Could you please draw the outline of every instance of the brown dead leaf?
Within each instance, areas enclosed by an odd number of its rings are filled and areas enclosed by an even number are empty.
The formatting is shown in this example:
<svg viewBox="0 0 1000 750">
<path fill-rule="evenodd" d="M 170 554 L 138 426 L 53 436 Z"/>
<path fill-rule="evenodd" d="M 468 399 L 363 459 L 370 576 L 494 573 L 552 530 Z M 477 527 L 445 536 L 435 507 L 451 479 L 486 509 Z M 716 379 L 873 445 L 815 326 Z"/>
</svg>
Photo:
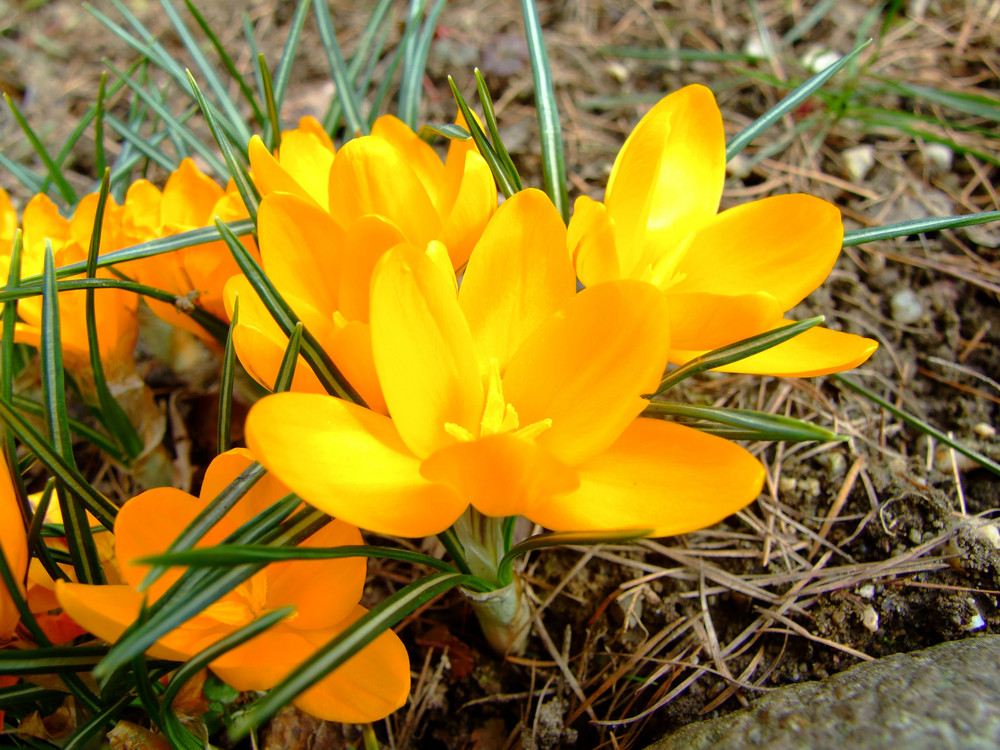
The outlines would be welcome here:
<svg viewBox="0 0 1000 750">
<path fill-rule="evenodd" d="M 119 721 L 115 728 L 107 734 L 111 750 L 171 750 L 170 743 L 161 735 L 154 733 L 150 730 L 139 725 L 126 721 Z"/>
</svg>

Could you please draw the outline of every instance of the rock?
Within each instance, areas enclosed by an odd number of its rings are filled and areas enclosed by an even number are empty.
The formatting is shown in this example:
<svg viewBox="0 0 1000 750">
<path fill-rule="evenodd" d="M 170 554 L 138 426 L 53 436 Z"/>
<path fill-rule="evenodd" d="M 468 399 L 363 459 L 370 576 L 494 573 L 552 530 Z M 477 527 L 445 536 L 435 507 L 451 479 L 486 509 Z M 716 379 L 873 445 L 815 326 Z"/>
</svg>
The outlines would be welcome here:
<svg viewBox="0 0 1000 750">
<path fill-rule="evenodd" d="M 853 750 L 904 747 L 908 750 L 988 750 L 1000 747 L 1000 635 L 987 635 L 941 644 L 921 651 L 896 655 L 857 665 L 825 680 L 780 688 L 754 701 L 748 709 L 681 729 L 646 750 L 690 750 L 716 748 L 828 748 L 849 747 Z"/>
<path fill-rule="evenodd" d="M 874 147 L 868 144 L 864 144 L 843 150 L 842 155 L 846 171 L 852 182 L 859 183 L 864 179 L 875 164 L 876 160 Z"/>
<path fill-rule="evenodd" d="M 891 313 L 892 319 L 897 322 L 905 325 L 915 323 L 920 320 L 924 312 L 923 307 L 918 297 L 911 289 L 903 288 L 894 293 L 890 301 Z"/>
</svg>

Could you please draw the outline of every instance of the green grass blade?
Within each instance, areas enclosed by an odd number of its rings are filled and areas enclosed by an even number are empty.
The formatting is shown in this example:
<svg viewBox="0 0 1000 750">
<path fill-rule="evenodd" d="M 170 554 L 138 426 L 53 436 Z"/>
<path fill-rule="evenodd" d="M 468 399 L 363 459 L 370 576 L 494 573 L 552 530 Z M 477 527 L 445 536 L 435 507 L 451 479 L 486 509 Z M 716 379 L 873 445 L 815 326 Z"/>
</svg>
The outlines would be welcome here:
<svg viewBox="0 0 1000 750">
<path fill-rule="evenodd" d="M 251 256 L 224 223 L 217 222 L 219 231 L 248 281 L 285 335 L 290 336 L 299 320 Z M 305 328 L 302 335 L 301 353 L 320 381 L 330 394 L 364 406 L 364 401 L 339 370 L 325 351 Z"/>
<path fill-rule="evenodd" d="M 111 724 L 128 708 L 133 699 L 133 695 L 127 694 L 120 697 L 115 701 L 106 706 L 101 706 L 101 711 L 77 728 L 69 739 L 61 746 L 61 750 L 82 750 L 91 745 L 92 738 Z"/>
<path fill-rule="evenodd" d="M 468 575 L 440 573 L 433 574 L 405 587 L 371 609 L 368 613 L 346 629 L 337 637 L 321 648 L 304 664 L 293 670 L 290 675 L 271 690 L 266 696 L 252 704 L 246 713 L 233 724 L 230 734 L 234 739 L 242 737 L 267 720 L 299 694 L 329 674 L 382 633 L 399 623 L 405 617 L 430 600 L 452 588 L 473 583 Z"/>
<path fill-rule="evenodd" d="M 292 69 L 297 52 L 302 32 L 310 6 L 310 0 L 299 0 L 277 68 L 274 80 L 274 99 L 278 110 L 280 111 L 291 76 Z"/>
<path fill-rule="evenodd" d="M 587 545 L 625 542 L 648 537 L 653 529 L 621 529 L 623 530 L 550 532 L 536 535 L 512 547 L 501 560 L 498 566 L 498 578 L 502 586 L 509 584 L 512 580 L 512 565 L 517 558 L 533 550 L 568 545 Z"/>
<path fill-rule="evenodd" d="M 295 324 L 291 333 L 281 362 L 273 389 L 275 393 L 287 391 L 291 388 L 294 373 L 300 350 L 303 331 L 303 325 L 300 321 Z"/>
<path fill-rule="evenodd" d="M 565 159 L 560 120 L 551 72 L 540 23 L 534 0 L 521 0 L 522 10 L 534 84 L 536 108 L 540 131 L 542 163 L 545 190 L 565 222 L 569 222 L 569 202 L 566 178 Z"/>
<path fill-rule="evenodd" d="M 246 42 L 252 59 L 257 59 L 260 53 L 260 49 L 255 36 L 254 30 L 249 17 L 245 11 L 242 15 L 242 27 L 244 38 Z M 254 71 L 259 97 L 263 101 L 263 84 L 259 76 L 259 71 L 255 66 Z"/>
<path fill-rule="evenodd" d="M 492 98 L 485 81 L 477 67 L 474 72 L 477 86 L 477 90 L 492 143 L 495 151 L 505 171 L 515 188 L 515 192 L 523 189 L 523 184 L 511 157 L 501 138 Z"/>
<path fill-rule="evenodd" d="M 824 316 L 817 316 L 742 340 L 699 356 L 669 372 L 661 381 L 660 385 L 653 395 L 661 393 L 687 378 L 704 371 L 730 364 L 758 353 L 784 342 L 809 329 L 824 322 Z"/>
<path fill-rule="evenodd" d="M 61 170 L 54 162 L 35 132 L 30 126 L 9 94 L 5 92 L 3 96 L 15 119 L 37 155 L 45 167 L 49 177 L 55 184 L 63 200 L 68 204 L 72 205 L 76 203 L 77 199 L 76 193 L 69 184 Z"/>
<path fill-rule="evenodd" d="M 228 173 L 233 179 L 252 220 L 255 225 L 260 198 L 259 193 L 243 165 L 242 160 L 237 159 L 229 142 L 221 131 L 209 104 L 205 99 L 192 75 L 188 71 L 188 78 L 190 86 L 201 108 L 206 121 L 222 152 L 228 169 Z M 247 143 L 243 143 L 242 148 L 242 153 L 245 157 Z"/>
<path fill-rule="evenodd" d="M 101 360 L 96 317 L 95 289 L 86 290 L 86 305 L 85 312 L 91 367 L 94 383 L 102 413 L 102 420 L 111 432 L 118 440 L 122 449 L 129 458 L 134 459 L 142 453 L 144 446 L 142 440 L 109 389 Z M 110 186 L 110 172 L 105 170 L 98 199 L 87 262 L 87 278 L 96 278 L 97 269 L 96 265 L 101 241 L 104 215 Z"/>
<path fill-rule="evenodd" d="M 239 317 L 239 300 L 238 294 L 234 302 L 232 318 L 227 334 L 220 376 L 219 393 L 219 410 L 217 426 L 217 454 L 221 454 L 229 450 L 231 446 L 231 435 L 232 405 L 236 364 L 236 359 L 233 336 Z"/>
<path fill-rule="evenodd" d="M 423 565 L 443 572 L 456 573 L 455 568 L 451 564 L 428 555 L 397 548 L 368 545 L 325 548 L 317 547 L 278 547 L 262 545 L 220 545 L 152 556 L 141 559 L 142 563 L 169 566 L 218 567 L 245 564 L 279 562 L 294 560 L 321 560 L 354 557 L 389 559 Z"/>
<path fill-rule="evenodd" d="M 898 223 L 877 227 L 852 230 L 845 232 L 843 244 L 847 246 L 853 246 L 879 240 L 920 234 L 928 232 L 974 225 L 996 221 L 1000 221 L 1000 210 L 974 214 L 946 217 L 935 217 Z"/>
<path fill-rule="evenodd" d="M 89 442 L 116 461 L 122 464 L 126 463 L 127 457 L 121 452 L 121 448 L 115 440 L 87 424 L 68 416 L 68 424 L 71 433 Z M 44 416 L 44 408 L 41 404 L 19 395 L 13 395 L 8 400 L 17 410 L 39 418 Z"/>
<path fill-rule="evenodd" d="M 128 125 L 111 115 L 106 115 L 105 122 L 128 143 L 135 147 L 140 153 L 157 164 L 164 169 L 173 172 L 179 167 L 179 161 L 164 153 L 157 145 L 167 137 L 165 132 L 145 138 L 132 130 Z"/>
<path fill-rule="evenodd" d="M 848 438 L 807 422 L 789 417 L 751 410 L 698 406 L 676 403 L 653 401 L 644 409 L 644 414 L 662 415 L 689 418 L 711 423 L 716 423 L 739 429 L 745 434 L 755 436 L 747 439 L 796 442 L 811 441 L 844 441 Z M 691 424 L 692 428 L 703 429 L 702 424 Z"/>
<path fill-rule="evenodd" d="M 94 121 L 95 161 L 95 170 L 96 174 L 100 175 L 104 173 L 106 168 L 106 158 L 104 146 L 104 115 L 107 75 L 105 71 L 102 71 L 99 82 Z"/>
<path fill-rule="evenodd" d="M 26 167 L 15 162 L 0 151 L 0 168 L 11 175 L 29 191 L 33 194 L 45 192 L 46 181 L 39 177 L 32 171 Z"/>
<path fill-rule="evenodd" d="M 274 97 L 273 84 L 264 55 L 260 54 L 257 58 L 257 67 L 260 79 L 263 85 L 268 125 L 264 140 L 269 150 L 275 152 L 281 145 L 281 127 L 277 104 Z"/>
<path fill-rule="evenodd" d="M 598 52 L 604 55 L 634 59 L 653 60 L 671 60 L 709 62 L 751 62 L 757 58 L 747 54 L 735 52 L 717 52 L 693 49 L 676 49 L 620 46 L 610 45 L 599 47 Z"/>
<path fill-rule="evenodd" d="M 975 461 L 995 474 L 1000 475 L 1000 463 L 956 441 L 945 433 L 926 422 L 900 409 L 870 390 L 839 374 L 834 374 L 830 376 L 838 383 L 870 400 L 909 425 L 918 429 L 936 440 Z"/>
<path fill-rule="evenodd" d="M 367 119 L 368 126 L 372 127 L 379 115 L 378 114 L 382 109 L 383 104 L 387 97 L 396 73 L 404 57 L 405 48 L 399 44 L 393 54 L 372 100 Z"/>
<path fill-rule="evenodd" d="M 964 93 L 943 91 L 931 87 L 907 83 L 890 79 L 878 78 L 890 89 L 905 96 L 922 99 L 937 104 L 942 105 L 959 112 L 994 121 L 1000 121 L 1000 100 L 987 96 Z"/>
<path fill-rule="evenodd" d="M 517 192 L 516 188 L 501 159 L 487 138 L 458 89 L 450 75 L 448 81 L 459 108 L 470 130 L 471 135 L 480 153 L 489 166 L 500 191 L 507 198 Z"/>
<path fill-rule="evenodd" d="M 3 310 L 0 319 L 2 326 L 0 333 L 0 367 L 0 398 L 9 401 L 13 398 L 13 385 L 15 370 L 12 365 L 15 360 L 15 348 L 14 337 L 17 318 L 17 300 L 3 301 Z M 16 289 L 20 282 L 20 276 L 22 245 L 22 229 L 15 228 L 10 257 L 7 281 L 7 289 Z M 16 447 L 13 436 L 4 422 L 0 419 L 0 449 L 8 466 L 13 468 L 17 463 Z M 16 478 L 21 479 L 19 473 Z"/>
<path fill-rule="evenodd" d="M 838 0 L 821 0 L 798 22 L 782 36 L 782 46 L 787 48 L 800 40 L 810 30 L 824 19 L 833 7 L 837 4 Z"/>
<path fill-rule="evenodd" d="M 253 117 L 259 128 L 263 128 L 265 123 L 265 116 L 257 102 L 257 97 L 247 83 L 245 78 L 239 71 L 218 37 L 195 5 L 191 0 L 184 0 L 188 10 L 205 35 L 213 46 L 222 64 L 231 77 L 237 84 L 244 99 L 253 111 Z"/>
<path fill-rule="evenodd" d="M 160 0 L 160 4 L 188 53 L 197 65 L 223 112 L 224 118 L 230 126 L 236 138 L 241 142 L 248 143 L 252 135 L 235 103 L 229 95 L 226 87 L 216 74 L 214 69 L 203 53 L 199 44 L 195 39 L 170 0 Z"/>
<path fill-rule="evenodd" d="M 336 87 L 338 101 L 350 135 L 357 133 L 366 134 L 370 132 L 370 128 L 361 115 L 360 102 L 355 91 L 353 81 L 356 74 L 346 68 L 326 0 L 314 0 L 314 5 L 317 24 L 332 77 Z M 360 62 L 360 55 L 355 58 Z"/>
<path fill-rule="evenodd" d="M 9 674 L 41 674 L 89 671 L 108 653 L 107 647 L 70 646 L 72 647 L 61 647 L 26 649 L 8 649 L 0 650 L 0 673 Z"/>
<path fill-rule="evenodd" d="M 436 135 L 441 136 L 449 140 L 467 141 L 472 137 L 469 131 L 454 123 L 449 123 L 441 125 L 427 124 L 423 125 L 418 133 L 419 137 L 424 140 L 429 141 Z"/>
<path fill-rule="evenodd" d="M 809 78 L 784 98 L 774 107 L 731 139 L 726 148 L 726 157 L 727 163 L 738 154 L 761 133 L 790 112 L 797 108 L 838 71 L 855 59 L 872 41 L 868 40 L 835 63 Z"/>
<path fill-rule="evenodd" d="M 419 106 L 421 78 L 422 71 L 418 71 L 417 61 L 419 44 L 420 23 L 426 4 L 426 0 L 410 0 L 406 23 L 398 46 L 402 49 L 403 61 L 403 72 L 398 95 L 399 100 L 398 117 L 413 130 L 416 131 Z"/>
</svg>

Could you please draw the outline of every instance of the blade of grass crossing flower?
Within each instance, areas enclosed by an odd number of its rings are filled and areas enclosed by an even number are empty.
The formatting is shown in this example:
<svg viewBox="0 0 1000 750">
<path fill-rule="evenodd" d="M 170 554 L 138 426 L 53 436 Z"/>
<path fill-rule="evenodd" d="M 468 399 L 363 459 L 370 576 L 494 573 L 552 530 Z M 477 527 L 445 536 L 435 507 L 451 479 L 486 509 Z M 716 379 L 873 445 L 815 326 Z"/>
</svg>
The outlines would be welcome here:
<svg viewBox="0 0 1000 750">
<path fill-rule="evenodd" d="M 542 166 L 545 190 L 565 222 L 569 222 L 569 203 L 566 179 L 565 159 L 560 120 L 548 58 L 537 10 L 534 0 L 521 0 L 522 11 L 535 91 L 536 108 L 540 131 Z"/>
<path fill-rule="evenodd" d="M 661 393 L 687 378 L 698 373 L 738 361 L 782 343 L 807 330 L 825 321 L 824 316 L 818 316 L 745 339 L 707 353 L 695 358 L 671 371 L 664 377 L 654 395 Z"/>
<path fill-rule="evenodd" d="M 142 440 L 118 403 L 112 395 L 108 387 L 101 361 L 96 318 L 95 289 L 89 289 L 85 292 L 86 298 L 85 312 L 91 368 L 101 410 L 101 418 L 110 431 L 118 440 L 126 455 L 132 460 L 142 453 L 144 446 Z M 101 241 L 103 222 L 110 184 L 110 171 L 105 169 L 98 200 L 87 261 L 87 278 L 96 278 L 97 269 L 96 265 Z"/>
<path fill-rule="evenodd" d="M 53 248 L 50 241 L 46 239 L 44 265 L 40 351 L 42 393 L 48 439 L 53 451 L 75 469 L 75 462 L 67 418 L 65 395 L 65 379 L 63 367 L 58 300 L 54 268 Z M 70 496 L 57 478 L 56 491 L 67 532 L 67 544 L 78 580 L 84 583 L 102 583 L 103 579 L 99 558 L 84 510 L 74 497 Z"/>
<path fill-rule="evenodd" d="M 5 92 L 3 96 L 20 128 L 45 167 L 48 175 L 55 184 L 63 200 L 69 204 L 75 204 L 77 199 L 75 192 L 69 184 L 61 170 L 54 162 L 35 132 L 30 126 L 9 94 Z"/>
<path fill-rule="evenodd" d="M 91 512 L 108 530 L 112 530 L 117 508 L 86 481 L 69 462 L 52 450 L 48 443 L 15 409 L 10 401 L 0 397 L 0 420 L 8 426 L 18 440 L 56 477 L 76 496 L 81 499 L 87 510 Z"/>
<path fill-rule="evenodd" d="M 879 406 L 903 421 L 980 464 L 995 474 L 1000 475 L 1000 463 L 958 442 L 945 433 L 926 422 L 906 412 L 880 397 L 872 391 L 839 374 L 830 375 L 836 382 L 861 395 Z"/>
<path fill-rule="evenodd" d="M 728 162 L 738 154 L 761 133 L 801 104 L 836 73 L 858 56 L 872 41 L 868 40 L 857 47 L 850 53 L 810 78 L 791 92 L 774 107 L 732 138 L 726 146 L 726 158 Z"/>
<path fill-rule="evenodd" d="M 108 652 L 108 647 L 72 646 L 70 647 L 50 647 L 31 649 L 7 649 L 0 651 L 0 668 L 6 674 L 40 674 L 88 671 Z"/>
<path fill-rule="evenodd" d="M 233 723 L 229 735 L 235 739 L 240 738 L 270 718 L 302 692 L 329 674 L 381 634 L 400 622 L 405 617 L 430 600 L 454 587 L 470 585 L 470 577 L 462 574 L 437 573 L 426 577 L 405 587 L 374 607 L 369 612 L 316 652 L 307 663 L 301 665 L 262 698 L 250 705 L 246 713 Z"/>
<path fill-rule="evenodd" d="M 245 77 L 240 73 L 232 59 L 213 30 L 192 0 L 184 0 L 188 10 L 205 35 L 213 46 L 220 61 L 230 76 L 237 84 L 244 99 L 253 111 L 253 117 L 259 128 L 263 128 L 265 121 L 265 116 L 258 104 L 256 95 L 247 83 Z"/>
<path fill-rule="evenodd" d="M 448 80 L 454 97 L 465 120 L 472 138 L 475 142 L 480 153 L 486 161 L 502 194 L 508 198 L 517 191 L 515 185 L 506 171 L 503 163 L 493 146 L 489 141 L 458 89 L 450 75 Z"/>
<path fill-rule="evenodd" d="M 448 123 L 449 124 L 438 125 L 426 124 L 422 126 L 418 134 L 420 138 L 426 141 L 431 141 L 435 135 L 441 136 L 450 140 L 468 141 L 471 137 L 470 132 L 456 124 Z"/>
<path fill-rule="evenodd" d="M 358 133 L 365 134 L 370 132 L 367 122 L 361 116 L 360 104 L 353 83 L 356 72 L 345 68 L 345 62 L 336 35 L 329 9 L 326 0 L 313 0 L 317 25 L 332 77 L 335 83 L 340 112 L 346 121 L 348 134 Z M 357 53 L 355 59 L 360 63 L 361 57 Z"/>
<path fill-rule="evenodd" d="M 996 221 L 1000 221 L 1000 211 L 991 211 L 966 215 L 946 217 L 937 217 L 904 222 L 877 227 L 852 230 L 845 232 L 843 244 L 848 247 L 874 241 L 898 237 L 920 234 L 928 232 L 974 225 Z"/>
<path fill-rule="evenodd" d="M 300 350 L 303 331 L 303 324 L 297 321 L 289 337 L 289 341 L 280 364 L 273 391 L 276 393 L 286 391 L 290 389 Z"/>
<path fill-rule="evenodd" d="M 512 547 L 503 557 L 498 566 L 498 578 L 502 587 L 512 582 L 512 565 L 517 558 L 531 551 L 551 547 L 569 545 L 587 545 L 624 542 L 647 537 L 653 531 L 650 529 L 625 529 L 597 532 L 587 531 L 553 532 L 536 535 Z"/>
<path fill-rule="evenodd" d="M 217 227 L 242 271 L 276 322 L 285 334 L 290 336 L 298 320 L 294 313 L 280 295 L 255 261 L 225 224 L 217 220 Z M 307 329 L 303 329 L 301 349 L 302 356 L 312 369 L 328 393 L 361 405 L 365 403 L 342 374 L 327 354 Z"/>
<path fill-rule="evenodd" d="M 91 443 L 114 460 L 123 464 L 127 462 L 127 457 L 121 452 L 121 448 L 117 441 L 87 424 L 69 416 L 67 422 L 71 433 Z M 41 404 L 19 395 L 14 395 L 9 400 L 13 407 L 24 413 L 40 418 L 44 416 L 44 408 Z"/>
<path fill-rule="evenodd" d="M 13 396 L 14 369 L 9 363 L 14 363 L 14 336 L 17 317 L 17 303 L 15 299 L 3 303 L 2 319 L 2 331 L 0 331 L 0 362 L 5 363 L 0 369 L 0 398 L 10 400 Z M 16 227 L 13 239 L 7 281 L 7 289 L 16 289 L 19 283 L 22 247 L 22 230 Z M 0 420 L 0 438 L 2 438 L 2 451 L 8 466 L 16 466 L 17 456 L 13 435 L 4 421 Z M 16 478 L 20 480 L 19 473 Z"/>
<path fill-rule="evenodd" d="M 217 454 L 221 454 L 229 450 L 231 446 L 231 430 L 232 408 L 236 362 L 233 334 L 239 318 L 239 299 L 237 294 L 233 307 L 233 313 L 226 340 L 220 376 L 219 391 L 219 410 L 217 426 Z"/>
<path fill-rule="evenodd" d="M 274 152 L 280 147 L 281 139 L 281 128 L 277 106 L 275 102 L 272 79 L 264 55 L 260 53 L 257 57 L 257 64 L 259 75 L 263 85 L 268 125 L 264 139 L 270 151 Z"/>
<path fill-rule="evenodd" d="M 241 161 L 237 159 L 229 142 L 218 126 L 215 117 L 190 71 L 188 71 L 188 80 L 210 129 L 224 157 L 230 175 L 233 179 L 247 209 L 251 220 L 256 224 L 256 220 L 260 197 L 258 192 Z M 247 143 L 241 144 L 242 153 L 245 154 Z"/>
<path fill-rule="evenodd" d="M 292 614 L 295 607 L 287 606 L 267 612 L 259 618 L 226 636 L 190 659 L 173 674 L 159 703 L 159 723 L 175 747 L 193 750 L 202 750 L 205 746 L 189 732 L 178 719 L 172 705 L 175 698 L 186 683 L 196 674 L 224 654 L 250 640 Z"/>
<path fill-rule="evenodd" d="M 738 428 L 748 434 L 755 435 L 752 439 L 763 440 L 799 442 L 804 441 L 843 441 L 849 438 L 801 420 L 760 411 L 699 406 L 676 403 L 653 401 L 645 409 L 644 414 L 650 414 L 689 418 L 722 424 L 732 428 Z M 691 425 L 701 429 L 702 425 Z"/>
<path fill-rule="evenodd" d="M 288 84 L 290 80 L 293 65 L 310 5 L 310 0 L 299 0 L 277 68 L 274 80 L 274 99 L 278 112 L 281 109 Z"/>
<path fill-rule="evenodd" d="M 497 120 L 492 98 L 485 81 L 477 67 L 474 72 L 480 101 L 493 146 L 503 167 L 517 191 L 523 190 L 523 184 L 511 157 L 502 140 L 499 132 Z"/>
<path fill-rule="evenodd" d="M 347 69 L 348 80 L 355 82 L 356 98 L 362 100 L 366 97 L 375 68 L 381 57 L 392 24 L 385 21 L 386 17 L 393 4 L 393 0 L 379 0 L 369 17 L 357 47 Z M 325 130 L 329 133 L 335 132 L 342 116 L 343 108 L 339 96 L 331 99 L 328 109 L 322 120 Z M 358 78 L 366 59 L 368 60 L 360 83 Z M 322 33 L 322 23 L 319 19 L 321 11 L 317 9 L 317 21 Z M 391 79 L 395 68 L 386 71 L 386 75 Z M 368 119 L 362 121 L 370 128 Z M 374 111 L 378 112 L 378 106 L 373 106 Z"/>
<path fill-rule="evenodd" d="M 94 121 L 95 165 L 95 171 L 99 176 L 105 172 L 106 164 L 106 158 L 104 146 L 104 121 L 105 93 L 107 78 L 106 72 L 102 71 L 99 81 Z"/>
<path fill-rule="evenodd" d="M 228 123 L 235 136 L 242 142 L 249 142 L 251 133 L 235 103 L 229 95 L 227 88 L 215 73 L 214 67 L 210 64 L 202 51 L 201 45 L 193 38 L 190 31 L 178 13 L 171 0 L 160 0 L 160 4 L 173 26 L 185 48 L 197 65 L 222 110 L 221 114 Z"/>
</svg>

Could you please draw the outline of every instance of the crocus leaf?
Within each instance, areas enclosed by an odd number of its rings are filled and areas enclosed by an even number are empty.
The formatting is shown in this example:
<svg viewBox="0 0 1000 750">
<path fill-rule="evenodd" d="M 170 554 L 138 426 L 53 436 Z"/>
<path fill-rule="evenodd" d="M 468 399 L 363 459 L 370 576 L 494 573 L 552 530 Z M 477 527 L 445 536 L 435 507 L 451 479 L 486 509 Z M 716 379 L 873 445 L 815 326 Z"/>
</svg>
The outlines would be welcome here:
<svg viewBox="0 0 1000 750">
<path fill-rule="evenodd" d="M 843 441 L 849 438 L 801 420 L 760 411 L 701 406 L 655 401 L 651 401 L 645 410 L 644 414 L 663 415 L 690 418 L 728 426 L 729 430 L 718 430 L 698 424 L 689 425 L 714 434 L 723 434 L 731 439 L 780 440 L 793 442 L 806 441 Z M 749 437 L 732 437 L 733 434 L 744 434 Z"/>
<path fill-rule="evenodd" d="M 451 77 L 449 76 L 448 80 L 453 94 L 478 150 L 488 164 L 501 192 L 506 198 L 512 196 L 517 190 L 511 178 L 507 173 L 503 163 L 495 149 L 486 136 Z"/>
<path fill-rule="evenodd" d="M 30 126 L 9 94 L 5 92 L 3 96 L 16 121 L 45 167 L 49 176 L 55 183 L 63 199 L 70 204 L 75 204 L 77 197 L 62 172 L 49 155 L 38 136 Z"/>
<path fill-rule="evenodd" d="M 348 133 L 366 134 L 371 131 L 361 115 L 360 102 L 355 92 L 353 80 L 357 72 L 346 68 L 342 53 L 337 39 L 332 20 L 326 0 L 314 0 L 314 4 L 317 25 L 330 69 L 336 88 L 340 111 L 337 115 L 345 117 Z M 360 57 L 356 57 L 360 62 Z"/>
<path fill-rule="evenodd" d="M 516 558 L 531 551 L 551 547 L 569 545 L 588 545 L 624 542 L 647 537 L 653 531 L 649 529 L 623 529 L 596 532 L 586 531 L 552 532 L 535 535 L 511 548 L 503 557 L 498 565 L 497 574 L 501 587 L 509 584 L 513 581 L 512 566 Z"/>
<path fill-rule="evenodd" d="M 1000 221 L 1000 211 L 996 210 L 966 215 L 944 217 L 935 217 L 904 222 L 875 227 L 845 231 L 843 246 L 852 246 L 874 241 L 947 229 L 974 225 L 996 221 Z"/>
<path fill-rule="evenodd" d="M 234 302 L 232 318 L 227 334 L 219 382 L 219 412 L 217 424 L 217 453 L 222 454 L 231 448 L 231 432 L 232 404 L 236 364 L 236 359 L 233 336 L 239 317 L 239 302 L 238 295 Z"/>
<path fill-rule="evenodd" d="M 260 79 L 263 86 L 268 124 L 268 130 L 265 141 L 269 150 L 276 151 L 281 145 L 281 128 L 279 115 L 274 93 L 273 82 L 264 55 L 260 53 L 257 57 L 257 65 Z"/>
<path fill-rule="evenodd" d="M 419 117 L 419 105 L 428 56 L 438 18 L 445 4 L 444 0 L 436 0 L 421 22 L 426 4 L 426 0 L 411 0 L 409 13 L 401 42 L 403 49 L 403 74 L 399 90 L 399 117 L 411 130 L 416 131 Z"/>
<path fill-rule="evenodd" d="M 485 81 L 477 67 L 474 72 L 477 86 L 477 90 L 487 126 L 494 149 L 504 169 L 516 191 L 523 189 L 523 184 L 511 157 L 501 138 L 492 98 Z"/>
</svg>

